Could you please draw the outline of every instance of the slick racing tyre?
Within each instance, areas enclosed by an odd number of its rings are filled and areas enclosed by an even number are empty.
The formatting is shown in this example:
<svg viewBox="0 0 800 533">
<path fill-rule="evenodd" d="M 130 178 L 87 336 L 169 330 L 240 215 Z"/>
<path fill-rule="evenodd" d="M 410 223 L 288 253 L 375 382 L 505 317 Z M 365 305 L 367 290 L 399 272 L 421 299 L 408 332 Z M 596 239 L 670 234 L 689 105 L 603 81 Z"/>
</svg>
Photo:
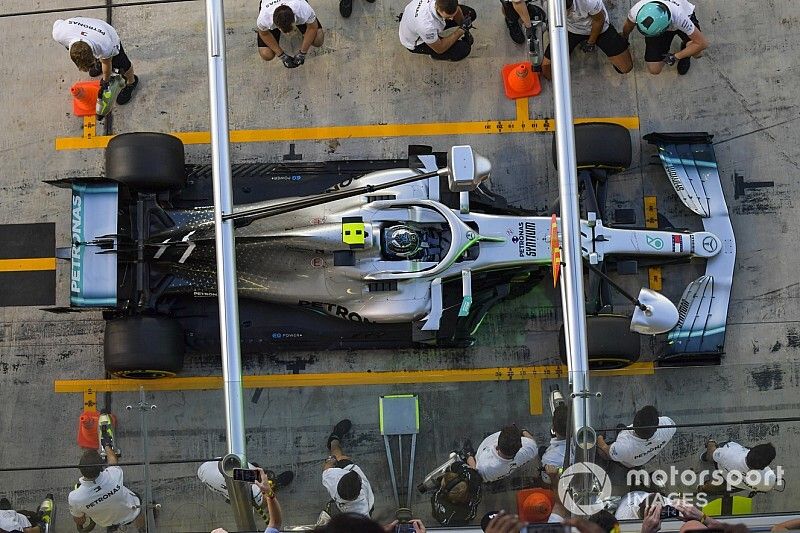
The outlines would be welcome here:
<svg viewBox="0 0 800 533">
<path fill-rule="evenodd" d="M 184 148 L 183 143 L 176 137 L 160 133 L 138 132 L 118 135 L 111 139 L 105 152 L 105 161 L 106 177 L 110 180 L 123 184 L 134 190 L 154 192 L 183 187 L 186 180 Z"/>
<path fill-rule="evenodd" d="M 630 134 L 627 128 L 617 124 L 605 123 L 582 123 L 575 125 L 574 130 L 577 168 L 601 168 L 616 172 L 624 170 L 630 166 L 632 157 L 632 146 Z M 557 159 L 556 140 L 554 135 L 552 146 L 552 153 L 554 165 L 557 169 Z"/>
<path fill-rule="evenodd" d="M 104 358 L 106 371 L 118 377 L 137 379 L 150 379 L 173 376 L 183 368 L 185 346 L 184 333 L 177 321 L 163 316 L 133 316 L 107 321 L 104 339 Z"/>
<path fill-rule="evenodd" d="M 589 366 L 591 370 L 608 370 L 624 368 L 638 361 L 640 354 L 640 339 L 638 334 L 630 331 L 630 317 L 620 315 L 603 314 L 599 315 L 590 315 L 586 317 Z M 560 356 L 562 363 L 567 364 L 567 354 L 565 344 L 565 333 L 563 323 L 559 333 L 559 342 Z"/>
</svg>

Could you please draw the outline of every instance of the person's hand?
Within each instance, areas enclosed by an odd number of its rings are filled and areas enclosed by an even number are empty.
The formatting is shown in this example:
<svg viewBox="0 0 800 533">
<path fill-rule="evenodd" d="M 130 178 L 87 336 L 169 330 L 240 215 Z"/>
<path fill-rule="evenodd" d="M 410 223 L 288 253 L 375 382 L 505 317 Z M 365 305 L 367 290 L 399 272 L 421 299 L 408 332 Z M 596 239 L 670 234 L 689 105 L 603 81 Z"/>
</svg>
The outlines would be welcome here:
<svg viewBox="0 0 800 533">
<path fill-rule="evenodd" d="M 584 53 L 592 53 L 596 51 L 596 43 L 589 43 L 588 40 L 586 41 L 582 41 L 579 46 Z"/>
<path fill-rule="evenodd" d="M 668 66 L 672 66 L 676 63 L 677 59 L 674 54 L 670 53 L 666 53 L 668 54 L 664 54 L 662 61 Z"/>
<path fill-rule="evenodd" d="M 484 533 L 518 533 L 525 524 L 526 523 L 520 521 L 518 516 L 514 514 L 506 514 L 505 511 L 502 511 L 490 521 Z"/>
<path fill-rule="evenodd" d="M 655 533 L 659 531 L 661 527 L 661 517 L 660 517 L 662 506 L 659 502 L 647 508 L 641 528 L 641 533 Z"/>
<path fill-rule="evenodd" d="M 259 474 L 259 479 L 253 483 L 259 488 L 263 495 L 267 497 L 274 498 L 275 494 L 267 475 L 263 469 L 259 467 L 256 468 Z"/>
<path fill-rule="evenodd" d="M 395 520 L 390 523 L 383 526 L 383 529 L 385 533 L 394 533 L 396 527 L 399 523 L 399 520 Z"/>
<path fill-rule="evenodd" d="M 572 518 L 563 521 L 561 525 L 574 527 L 576 529 L 581 533 L 604 533 L 604 531 L 598 524 L 584 519 Z"/>
<path fill-rule="evenodd" d="M 296 61 L 294 57 L 289 55 L 284 52 L 279 57 L 283 64 L 286 68 L 294 68 L 297 66 Z"/>
<path fill-rule="evenodd" d="M 226 530 L 222 528 L 217 528 L 210 533 L 228 533 L 227 530 Z"/>
<path fill-rule="evenodd" d="M 460 28 L 465 32 L 469 32 L 469 31 L 472 27 L 472 21 L 471 17 L 467 16 L 464 16 L 463 19 L 462 23 L 460 24 Z"/>
<path fill-rule="evenodd" d="M 295 59 L 296 66 L 299 66 L 304 64 L 306 53 L 300 52 L 299 52 Z"/>
<path fill-rule="evenodd" d="M 426 529 L 423 523 L 420 519 L 412 519 L 410 523 L 413 525 L 415 533 L 426 533 Z"/>
<path fill-rule="evenodd" d="M 694 520 L 702 522 L 704 517 L 702 511 L 693 505 L 682 502 L 675 502 L 674 507 L 679 511 L 679 518 L 684 521 L 689 521 Z"/>
<path fill-rule="evenodd" d="M 707 460 L 712 461 L 713 459 L 713 454 L 716 449 L 718 449 L 718 445 L 716 441 L 712 439 L 709 439 L 706 444 Z"/>
</svg>

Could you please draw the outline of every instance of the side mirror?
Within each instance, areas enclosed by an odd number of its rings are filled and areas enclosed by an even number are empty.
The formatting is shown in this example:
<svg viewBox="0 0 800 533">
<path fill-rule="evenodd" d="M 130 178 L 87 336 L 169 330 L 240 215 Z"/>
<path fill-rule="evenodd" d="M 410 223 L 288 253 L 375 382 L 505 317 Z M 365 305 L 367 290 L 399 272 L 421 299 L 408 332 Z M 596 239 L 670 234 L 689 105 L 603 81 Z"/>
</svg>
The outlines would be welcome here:
<svg viewBox="0 0 800 533">
<path fill-rule="evenodd" d="M 630 330 L 637 333 L 649 335 L 655 335 L 665 333 L 673 329 L 679 321 L 679 314 L 677 308 L 670 300 L 660 293 L 646 288 L 642 288 L 637 300 L 647 308 L 643 310 L 638 306 L 636 306 L 631 320 Z"/>
<path fill-rule="evenodd" d="M 466 192 L 474 190 L 485 180 L 488 178 L 491 172 L 491 164 L 487 158 L 473 152 L 471 146 L 465 145 L 452 147 L 448 155 L 449 187 L 452 192 Z"/>
</svg>

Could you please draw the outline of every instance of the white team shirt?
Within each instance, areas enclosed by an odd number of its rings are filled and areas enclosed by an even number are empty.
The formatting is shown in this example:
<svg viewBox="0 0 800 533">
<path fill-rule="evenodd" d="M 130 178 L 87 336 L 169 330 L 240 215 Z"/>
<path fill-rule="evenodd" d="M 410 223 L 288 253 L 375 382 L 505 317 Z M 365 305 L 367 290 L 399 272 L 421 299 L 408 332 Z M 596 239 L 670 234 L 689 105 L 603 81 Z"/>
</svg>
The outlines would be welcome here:
<svg viewBox="0 0 800 533">
<path fill-rule="evenodd" d="M 746 490 L 763 492 L 767 492 L 771 490 L 775 487 L 777 480 L 776 476 L 773 470 L 768 466 L 761 470 L 754 470 L 749 468 L 746 463 L 746 456 L 750 449 L 735 442 L 728 442 L 723 446 L 716 448 L 713 454 L 713 459 L 717 464 L 719 468 L 725 472 L 726 476 L 726 480 L 730 479 L 726 474 L 736 471 L 742 474 L 743 479 L 741 483 L 733 483 L 730 485 Z M 748 473 L 750 478 L 748 481 Z"/>
<path fill-rule="evenodd" d="M 546 448 L 541 461 L 542 465 L 549 465 L 557 467 L 562 467 L 563 465 L 566 452 L 566 439 L 551 438 L 550 445 Z M 574 447 L 571 450 L 571 459 L 570 463 L 574 462 Z"/>
<path fill-rule="evenodd" d="M 475 455 L 476 464 L 476 468 L 484 481 L 489 482 L 495 481 L 506 477 L 517 469 L 535 458 L 538 452 L 536 443 L 533 439 L 522 436 L 522 446 L 513 459 L 506 459 L 499 456 L 496 449 L 499 439 L 500 432 L 499 431 L 483 439 Z"/>
<path fill-rule="evenodd" d="M 257 28 L 262 31 L 272 30 L 277 28 L 273 21 L 273 15 L 275 10 L 280 6 L 285 5 L 291 8 L 295 16 L 295 25 L 309 24 L 316 21 L 316 14 L 306 0 L 263 0 L 257 21 Z"/>
<path fill-rule="evenodd" d="M 695 10 L 695 5 L 685 0 L 660 0 L 669 10 L 671 14 L 671 22 L 666 31 L 681 31 L 687 35 L 691 35 L 696 29 L 694 23 L 689 19 Z M 640 0 L 633 5 L 627 17 L 630 21 L 635 23 L 638 12 L 642 6 L 652 0 Z"/>
<path fill-rule="evenodd" d="M 574 0 L 572 9 L 567 10 L 566 17 L 566 23 L 568 31 L 576 34 L 587 35 L 591 35 L 592 21 L 591 16 L 603 12 L 605 20 L 602 29 L 603 32 L 607 30 L 609 26 L 609 16 L 603 0 Z"/>
<path fill-rule="evenodd" d="M 219 468 L 219 460 L 208 461 L 200 465 L 197 472 L 198 478 L 212 491 L 222 495 L 224 498 L 229 499 L 229 495 L 225 479 Z M 256 505 L 261 506 L 263 502 L 263 497 L 261 491 L 255 484 L 251 484 L 252 490 L 252 495 Z M 254 465 L 248 463 L 248 469 L 256 469 Z"/>
<path fill-rule="evenodd" d="M 110 466 L 105 468 L 95 480 L 91 480 L 81 477 L 79 481 L 79 487 L 69 493 L 68 501 L 70 514 L 75 517 L 88 516 L 98 525 L 104 527 L 129 523 L 136 519 L 140 511 L 140 502 L 138 497 L 129 489 L 123 485 L 123 472 L 121 468 L 116 466 Z"/>
<path fill-rule="evenodd" d="M 27 517 L 12 510 L 0 510 L 0 529 L 7 531 L 22 531 L 26 528 L 33 527 Z"/>
<path fill-rule="evenodd" d="M 331 497 L 336 503 L 341 511 L 347 513 L 356 513 L 369 517 L 371 508 L 373 508 L 375 499 L 370 484 L 362 470 L 355 463 L 342 468 L 334 467 L 326 469 L 322 473 L 322 482 Z M 362 483 L 361 490 L 357 498 L 351 501 L 343 500 L 338 494 L 337 488 L 340 479 L 351 470 L 356 471 L 361 478 Z"/>
<path fill-rule="evenodd" d="M 76 42 L 81 41 L 86 42 L 91 48 L 96 59 L 108 59 L 118 54 L 120 50 L 120 39 L 115 29 L 102 20 L 84 17 L 74 17 L 66 20 L 57 20 L 53 25 L 52 35 L 55 40 L 68 49 Z"/>
<path fill-rule="evenodd" d="M 435 0 L 413 0 L 405 7 L 399 29 L 399 36 L 401 44 L 411 51 L 418 45 L 422 43 L 430 45 L 440 39 L 440 32 L 445 28 L 446 22 L 435 10 Z"/>
<path fill-rule="evenodd" d="M 644 465 L 657 455 L 676 433 L 676 428 L 658 428 L 653 436 L 649 439 L 643 439 L 637 436 L 633 430 L 621 430 L 616 440 L 610 447 L 609 454 L 611 459 L 631 468 Z M 674 425 L 674 421 L 668 417 L 659 417 L 659 426 Z"/>
</svg>

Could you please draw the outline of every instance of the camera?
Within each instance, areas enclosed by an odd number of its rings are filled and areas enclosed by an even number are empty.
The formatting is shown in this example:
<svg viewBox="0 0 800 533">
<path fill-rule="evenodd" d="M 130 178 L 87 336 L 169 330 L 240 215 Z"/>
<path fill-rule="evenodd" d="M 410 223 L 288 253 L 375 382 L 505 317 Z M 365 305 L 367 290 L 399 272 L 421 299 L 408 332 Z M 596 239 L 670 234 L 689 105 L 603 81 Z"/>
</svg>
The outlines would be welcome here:
<svg viewBox="0 0 800 533">
<path fill-rule="evenodd" d="M 395 519 L 399 522 L 395 527 L 395 533 L 414 533 L 415 531 L 413 524 L 410 523 L 413 516 L 411 510 L 407 508 L 398 508 L 395 514 Z"/>
<path fill-rule="evenodd" d="M 674 507 L 670 505 L 665 505 L 661 507 L 660 516 L 661 520 L 677 518 L 679 517 L 679 511 Z"/>
</svg>

